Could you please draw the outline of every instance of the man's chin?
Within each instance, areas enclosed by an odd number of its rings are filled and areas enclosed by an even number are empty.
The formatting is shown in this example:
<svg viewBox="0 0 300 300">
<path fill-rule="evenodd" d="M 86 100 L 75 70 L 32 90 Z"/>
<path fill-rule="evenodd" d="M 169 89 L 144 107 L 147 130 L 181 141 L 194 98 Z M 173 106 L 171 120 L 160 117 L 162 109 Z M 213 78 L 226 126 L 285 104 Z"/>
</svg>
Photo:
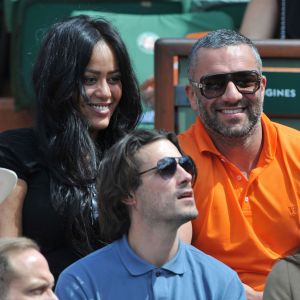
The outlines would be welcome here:
<svg viewBox="0 0 300 300">
<path fill-rule="evenodd" d="M 186 223 L 195 219 L 198 217 L 198 212 L 196 209 L 195 211 L 191 211 L 188 213 L 187 213 L 181 218 L 182 224 Z"/>
</svg>

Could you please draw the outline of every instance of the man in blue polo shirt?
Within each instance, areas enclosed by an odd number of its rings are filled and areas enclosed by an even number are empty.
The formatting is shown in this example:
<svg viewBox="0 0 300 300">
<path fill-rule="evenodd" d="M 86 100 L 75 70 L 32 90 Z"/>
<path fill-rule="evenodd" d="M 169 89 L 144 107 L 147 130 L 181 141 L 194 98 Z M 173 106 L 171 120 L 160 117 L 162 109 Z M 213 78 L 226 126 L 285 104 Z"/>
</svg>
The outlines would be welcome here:
<svg viewBox="0 0 300 300">
<path fill-rule="evenodd" d="M 236 273 L 224 264 L 183 242 L 178 238 L 178 228 L 183 224 L 197 217 L 198 213 L 195 205 L 192 187 L 197 171 L 191 158 L 182 154 L 174 134 L 139 129 L 127 135 L 111 149 L 101 164 L 98 186 L 99 196 L 100 227 L 103 239 L 111 244 L 81 259 L 63 271 L 58 280 L 56 290 L 58 297 L 63 300 L 74 299 L 112 300 L 125 299 L 135 300 L 148 299 L 189 299 L 228 300 L 245 299 L 244 289 Z"/>
</svg>

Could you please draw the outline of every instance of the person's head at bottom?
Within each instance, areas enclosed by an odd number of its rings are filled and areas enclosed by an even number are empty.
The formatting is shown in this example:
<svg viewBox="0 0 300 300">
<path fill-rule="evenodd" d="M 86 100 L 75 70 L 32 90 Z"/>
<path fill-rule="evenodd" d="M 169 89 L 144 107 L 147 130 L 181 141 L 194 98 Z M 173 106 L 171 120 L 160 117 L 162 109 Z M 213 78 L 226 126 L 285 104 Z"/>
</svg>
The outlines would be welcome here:
<svg viewBox="0 0 300 300">
<path fill-rule="evenodd" d="M 48 264 L 44 256 L 40 252 L 39 246 L 32 240 L 24 237 L 9 237 L 5 238 L 0 238 L 0 300 L 58 300 L 52 289 L 54 285 L 54 279 L 49 269 Z"/>
</svg>

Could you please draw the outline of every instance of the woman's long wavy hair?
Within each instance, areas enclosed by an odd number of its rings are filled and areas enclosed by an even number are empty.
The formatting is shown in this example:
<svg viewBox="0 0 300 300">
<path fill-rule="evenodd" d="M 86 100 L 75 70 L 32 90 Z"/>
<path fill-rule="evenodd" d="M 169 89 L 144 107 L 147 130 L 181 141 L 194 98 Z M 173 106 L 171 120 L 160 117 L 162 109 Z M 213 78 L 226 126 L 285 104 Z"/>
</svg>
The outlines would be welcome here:
<svg viewBox="0 0 300 300">
<path fill-rule="evenodd" d="M 44 39 L 33 70 L 33 83 L 37 101 L 37 131 L 44 164 L 49 169 L 50 179 L 51 200 L 54 208 L 63 215 L 68 225 L 66 235 L 72 246 L 79 255 L 85 255 L 101 245 L 98 234 L 98 224 L 93 224 L 92 209 L 92 200 L 95 195 L 95 183 L 99 164 L 105 152 L 122 136 L 136 127 L 140 119 L 142 110 L 138 84 L 132 68 L 129 56 L 123 41 L 118 33 L 106 19 L 95 19 L 84 16 L 76 16 L 55 24 L 49 30 Z M 100 131 L 94 141 L 90 136 L 88 122 L 80 111 L 80 99 L 90 102 L 85 92 L 83 81 L 84 72 L 90 60 L 94 46 L 98 41 L 103 41 L 108 44 L 113 51 L 121 74 L 122 92 L 122 97 L 115 111 L 112 116 L 108 127 Z"/>
<path fill-rule="evenodd" d="M 139 175 L 141 163 L 135 155 L 143 146 L 159 140 L 168 140 L 176 146 L 181 154 L 183 153 L 178 143 L 175 133 L 152 130 L 137 129 L 128 134 L 113 146 L 104 158 L 100 164 L 100 173 L 104 176 L 100 176 L 97 181 L 98 197 L 98 206 L 101 213 L 100 226 L 101 236 L 107 244 L 119 238 L 124 234 L 128 233 L 130 225 L 130 217 L 128 207 L 124 202 L 127 199 L 132 197 L 132 192 L 135 192 L 142 183 L 141 175 Z"/>
</svg>

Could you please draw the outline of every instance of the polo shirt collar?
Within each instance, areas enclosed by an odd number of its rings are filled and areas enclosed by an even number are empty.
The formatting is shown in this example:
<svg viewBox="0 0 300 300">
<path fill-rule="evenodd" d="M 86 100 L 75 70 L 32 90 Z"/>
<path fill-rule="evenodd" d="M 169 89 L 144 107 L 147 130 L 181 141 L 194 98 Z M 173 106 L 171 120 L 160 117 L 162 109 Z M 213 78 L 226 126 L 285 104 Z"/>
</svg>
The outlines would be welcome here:
<svg viewBox="0 0 300 300">
<path fill-rule="evenodd" d="M 265 153 L 265 158 L 273 160 L 275 156 L 278 143 L 278 133 L 276 128 L 271 121 L 263 112 L 261 120 L 263 128 L 263 135 L 264 143 L 262 152 Z"/>
<path fill-rule="evenodd" d="M 123 235 L 123 237 L 118 241 L 117 246 L 118 254 L 123 264 L 128 271 L 132 276 L 139 276 L 156 269 L 162 269 L 166 270 L 175 274 L 179 274 L 179 275 L 184 273 L 186 269 L 186 246 L 181 240 L 179 243 L 179 247 L 175 257 L 159 268 L 149 263 L 145 260 L 137 255 L 131 248 L 128 243 L 127 235 Z"/>
<path fill-rule="evenodd" d="M 199 116 L 196 119 L 194 131 L 196 136 L 196 141 L 198 148 L 200 151 L 201 152 L 210 152 L 218 156 L 221 156 L 220 152 L 218 150 L 215 146 L 207 131 Z"/>
</svg>

